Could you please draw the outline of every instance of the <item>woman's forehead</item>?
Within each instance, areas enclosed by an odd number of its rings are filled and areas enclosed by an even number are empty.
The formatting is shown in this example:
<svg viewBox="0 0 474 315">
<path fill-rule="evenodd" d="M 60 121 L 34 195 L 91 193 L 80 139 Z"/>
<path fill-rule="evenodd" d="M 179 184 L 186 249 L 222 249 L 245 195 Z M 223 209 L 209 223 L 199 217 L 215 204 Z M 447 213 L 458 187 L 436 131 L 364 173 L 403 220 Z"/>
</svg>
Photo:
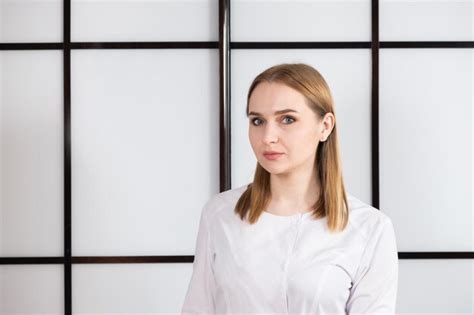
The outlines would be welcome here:
<svg viewBox="0 0 474 315">
<path fill-rule="evenodd" d="M 274 83 L 262 82 L 253 91 L 249 100 L 249 116 L 252 111 L 257 115 L 278 115 L 283 113 L 282 111 L 290 110 L 296 113 L 308 111 L 306 99 L 299 91 L 280 83 Z"/>
</svg>

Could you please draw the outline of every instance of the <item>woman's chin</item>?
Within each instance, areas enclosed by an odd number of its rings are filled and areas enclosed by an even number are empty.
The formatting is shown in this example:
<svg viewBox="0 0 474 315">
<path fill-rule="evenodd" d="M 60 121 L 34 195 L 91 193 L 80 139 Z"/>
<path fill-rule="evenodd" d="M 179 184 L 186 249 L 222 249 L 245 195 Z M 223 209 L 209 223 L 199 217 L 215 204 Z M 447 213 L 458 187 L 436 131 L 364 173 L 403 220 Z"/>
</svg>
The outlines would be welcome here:
<svg viewBox="0 0 474 315">
<path fill-rule="evenodd" d="M 269 173 L 273 175 L 276 175 L 285 173 L 287 170 L 287 168 L 282 166 L 270 165 L 269 164 L 271 163 L 266 163 L 264 164 L 260 163 L 261 166 Z"/>
</svg>

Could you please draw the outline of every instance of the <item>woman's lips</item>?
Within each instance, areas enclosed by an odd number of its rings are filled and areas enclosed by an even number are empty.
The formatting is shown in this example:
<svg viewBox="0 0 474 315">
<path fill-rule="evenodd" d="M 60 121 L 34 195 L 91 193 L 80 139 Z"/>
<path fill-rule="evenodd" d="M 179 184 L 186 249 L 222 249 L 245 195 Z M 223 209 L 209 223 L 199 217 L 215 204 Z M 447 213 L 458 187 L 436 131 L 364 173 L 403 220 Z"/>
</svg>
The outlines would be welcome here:
<svg viewBox="0 0 474 315">
<path fill-rule="evenodd" d="M 284 153 L 273 153 L 271 154 L 264 154 L 265 158 L 267 158 L 269 160 L 276 160 L 280 158 L 283 154 Z"/>
</svg>

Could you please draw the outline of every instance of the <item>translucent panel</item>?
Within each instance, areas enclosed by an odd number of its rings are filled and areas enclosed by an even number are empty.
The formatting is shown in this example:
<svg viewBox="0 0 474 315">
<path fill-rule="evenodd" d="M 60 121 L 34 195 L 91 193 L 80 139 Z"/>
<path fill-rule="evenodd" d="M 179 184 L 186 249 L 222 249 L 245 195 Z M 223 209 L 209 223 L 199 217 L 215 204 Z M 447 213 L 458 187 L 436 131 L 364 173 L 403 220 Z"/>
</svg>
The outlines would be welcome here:
<svg viewBox="0 0 474 315">
<path fill-rule="evenodd" d="M 59 0 L 0 0 L 0 42 L 62 42 L 63 30 L 63 1 Z"/>
<path fill-rule="evenodd" d="M 72 236 L 73 255 L 190 255 L 194 250 L 195 240 L 201 209 L 208 197 L 219 190 L 219 166 L 218 50 L 102 50 L 72 51 Z"/>
<path fill-rule="evenodd" d="M 72 294 L 73 314 L 179 314 L 184 301 L 185 294 L 192 274 L 192 263 L 174 263 L 172 264 L 117 264 L 73 265 L 72 272 Z"/>
<path fill-rule="evenodd" d="M 474 2 L 469 0 L 381 0 L 379 9 L 380 31 L 380 41 L 470 41 L 474 40 Z"/>
<path fill-rule="evenodd" d="M 124 0 L 71 0 L 71 41 L 218 41 L 218 1 L 208 0 Z"/>
<path fill-rule="evenodd" d="M 396 311 L 397 314 L 443 314 L 448 315 L 455 314 L 473 314 L 474 290 L 473 272 L 474 268 L 474 260 L 468 260 L 457 259 L 442 260 L 435 259 L 431 260 L 399 260 L 399 281 Z"/>
<path fill-rule="evenodd" d="M 58 51 L 2 51 L 0 56 L 0 215 L 2 219 L 0 229 L 1 240 L 0 256 L 60 256 L 63 252 L 63 211 L 64 207 L 63 196 L 64 191 L 63 132 L 62 52 Z"/>
<path fill-rule="evenodd" d="M 231 41 L 371 41 L 371 7 L 370 0 L 298 0 L 294 1 L 268 0 L 255 1 L 251 0 L 231 0 Z"/>
<path fill-rule="evenodd" d="M 0 265 L 0 314 L 64 314 L 64 270 L 62 265 Z"/>
<path fill-rule="evenodd" d="M 362 200 L 371 203 L 371 143 L 370 130 L 371 126 L 370 105 L 370 50 L 355 49 L 333 50 L 282 50 L 232 50 L 232 86 L 231 90 L 232 144 L 232 187 L 238 187 L 252 181 L 257 161 L 248 138 L 248 131 L 249 121 L 246 116 L 246 102 L 248 90 L 252 81 L 260 72 L 273 65 L 286 62 L 303 62 L 315 67 L 323 76 L 331 89 L 335 103 L 336 118 L 343 165 L 343 173 L 347 190 Z"/>
<path fill-rule="evenodd" d="M 473 143 L 472 124 L 473 55 L 473 51 L 469 49 L 388 49 L 380 51 L 380 190 L 381 208 L 391 216 L 394 221 L 400 251 L 469 251 L 473 249 L 472 194 L 472 147 Z"/>
</svg>

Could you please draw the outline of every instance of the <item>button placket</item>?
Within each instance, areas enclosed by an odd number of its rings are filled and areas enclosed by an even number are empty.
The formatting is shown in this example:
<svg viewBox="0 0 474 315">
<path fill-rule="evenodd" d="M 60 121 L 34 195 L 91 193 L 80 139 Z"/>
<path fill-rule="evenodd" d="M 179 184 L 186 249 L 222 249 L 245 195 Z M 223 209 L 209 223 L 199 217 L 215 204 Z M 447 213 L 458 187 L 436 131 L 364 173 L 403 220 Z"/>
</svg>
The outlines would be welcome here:
<svg viewBox="0 0 474 315">
<path fill-rule="evenodd" d="M 296 245 L 298 238 L 303 219 L 303 215 L 301 212 L 292 223 L 292 231 L 294 232 L 293 241 L 288 250 L 284 265 L 283 264 L 284 276 L 284 290 L 286 315 L 289 311 L 288 306 L 288 297 L 287 290 L 288 282 L 287 284 L 288 272 L 288 268 L 290 260 L 290 258 L 292 255 L 296 246 Z"/>
<path fill-rule="evenodd" d="M 301 212 L 294 220 L 292 223 L 293 241 L 288 250 L 285 261 L 283 267 L 284 270 L 287 271 L 291 256 L 293 252 L 297 242 L 299 234 L 303 219 L 303 215 Z"/>
</svg>

